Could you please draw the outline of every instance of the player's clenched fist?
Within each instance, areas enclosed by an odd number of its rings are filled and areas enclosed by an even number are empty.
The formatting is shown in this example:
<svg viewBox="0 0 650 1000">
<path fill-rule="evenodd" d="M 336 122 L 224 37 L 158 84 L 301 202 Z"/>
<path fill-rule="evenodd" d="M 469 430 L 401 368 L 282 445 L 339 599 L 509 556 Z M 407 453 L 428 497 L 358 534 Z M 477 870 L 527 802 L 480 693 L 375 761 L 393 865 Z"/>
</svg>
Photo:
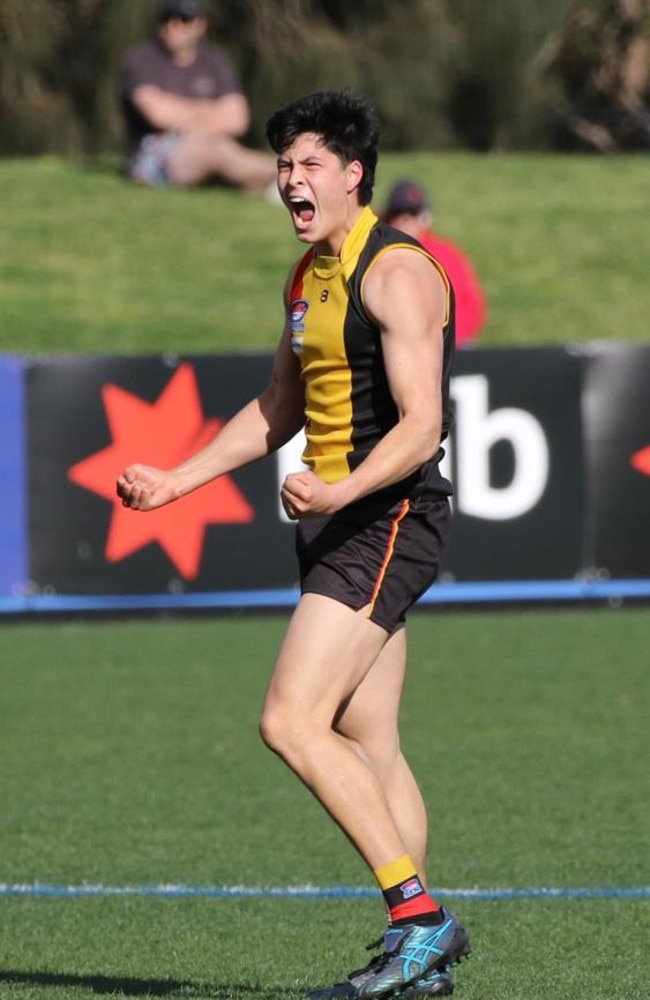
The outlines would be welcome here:
<svg viewBox="0 0 650 1000">
<path fill-rule="evenodd" d="M 178 499 L 178 493 L 172 477 L 169 473 L 156 468 L 139 464 L 128 466 L 122 475 L 118 477 L 116 487 L 118 496 L 122 499 L 122 504 L 135 510 L 146 511 L 155 509 Z"/>
<path fill-rule="evenodd" d="M 284 480 L 281 490 L 281 498 L 285 511 L 290 519 L 295 520 L 302 516 L 313 514 L 327 514 L 335 512 L 341 507 L 340 496 L 341 491 L 339 484 L 330 485 L 324 482 L 310 470 L 301 472 L 289 474 Z"/>
</svg>

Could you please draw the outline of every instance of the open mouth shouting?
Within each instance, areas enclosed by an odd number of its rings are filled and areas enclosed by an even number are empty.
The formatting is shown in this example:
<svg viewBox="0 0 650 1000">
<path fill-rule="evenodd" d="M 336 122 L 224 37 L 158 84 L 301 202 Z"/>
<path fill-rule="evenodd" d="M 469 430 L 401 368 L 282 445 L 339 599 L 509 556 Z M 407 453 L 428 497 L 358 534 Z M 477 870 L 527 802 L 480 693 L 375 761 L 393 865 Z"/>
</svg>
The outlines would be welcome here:
<svg viewBox="0 0 650 1000">
<path fill-rule="evenodd" d="M 298 195 L 292 195 L 289 199 L 289 205 L 294 225 L 298 230 L 305 228 L 313 221 L 315 213 L 315 207 L 313 203 L 306 199 Z"/>
</svg>

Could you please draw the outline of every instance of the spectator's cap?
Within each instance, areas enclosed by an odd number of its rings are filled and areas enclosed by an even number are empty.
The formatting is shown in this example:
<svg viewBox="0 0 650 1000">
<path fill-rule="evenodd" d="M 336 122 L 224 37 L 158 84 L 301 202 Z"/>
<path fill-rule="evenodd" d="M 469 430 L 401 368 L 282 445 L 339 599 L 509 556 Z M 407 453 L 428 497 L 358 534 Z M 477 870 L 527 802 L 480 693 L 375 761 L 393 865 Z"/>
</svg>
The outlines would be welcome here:
<svg viewBox="0 0 650 1000">
<path fill-rule="evenodd" d="M 161 23 L 172 19 L 191 20 L 206 17 L 204 4 L 198 0 L 163 0 L 158 9 L 157 20 Z"/>
<path fill-rule="evenodd" d="M 391 217 L 406 213 L 415 215 L 424 210 L 430 208 L 429 200 L 425 191 L 420 185 L 413 181 L 406 179 L 397 182 L 389 192 L 383 213 L 384 217 Z"/>
</svg>

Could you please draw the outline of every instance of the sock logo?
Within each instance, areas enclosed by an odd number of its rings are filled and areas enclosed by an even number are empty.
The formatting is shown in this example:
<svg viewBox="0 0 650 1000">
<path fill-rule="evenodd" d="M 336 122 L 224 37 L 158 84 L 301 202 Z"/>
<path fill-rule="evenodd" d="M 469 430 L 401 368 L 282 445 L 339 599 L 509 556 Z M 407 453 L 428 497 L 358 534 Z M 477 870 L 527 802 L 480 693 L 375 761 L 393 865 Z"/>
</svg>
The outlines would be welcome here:
<svg viewBox="0 0 650 1000">
<path fill-rule="evenodd" d="M 406 900 L 410 899 L 422 893 L 423 892 L 423 888 L 418 877 L 413 877 L 402 884 L 400 888 L 402 893 L 403 899 Z"/>
</svg>

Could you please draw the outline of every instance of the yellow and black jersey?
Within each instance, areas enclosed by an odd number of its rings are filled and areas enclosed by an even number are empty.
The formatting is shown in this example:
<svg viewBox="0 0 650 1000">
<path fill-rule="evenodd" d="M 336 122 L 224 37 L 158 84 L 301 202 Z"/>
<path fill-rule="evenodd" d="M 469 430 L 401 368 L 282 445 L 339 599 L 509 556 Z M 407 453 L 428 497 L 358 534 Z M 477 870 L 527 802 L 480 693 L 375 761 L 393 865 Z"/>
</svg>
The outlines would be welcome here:
<svg viewBox="0 0 650 1000">
<path fill-rule="evenodd" d="M 297 263 L 290 287 L 290 325 L 293 351 L 298 356 L 305 385 L 307 446 L 302 459 L 327 483 L 337 482 L 357 467 L 375 445 L 398 422 L 398 413 L 390 391 L 383 361 L 379 328 L 364 310 L 362 291 L 364 277 L 374 262 L 390 248 L 409 246 L 428 257 L 440 273 L 447 288 L 447 312 L 444 330 L 443 401 L 443 441 L 450 425 L 449 380 L 454 348 L 454 294 L 444 269 L 416 240 L 379 221 L 371 208 L 367 206 L 345 241 L 338 257 L 316 256 L 312 248 Z M 398 484 L 391 490 L 403 496 L 417 496 L 425 492 L 443 495 L 451 493 L 450 484 L 441 477 L 438 468 L 443 452 L 440 448 L 436 456 L 406 481 Z"/>
</svg>

